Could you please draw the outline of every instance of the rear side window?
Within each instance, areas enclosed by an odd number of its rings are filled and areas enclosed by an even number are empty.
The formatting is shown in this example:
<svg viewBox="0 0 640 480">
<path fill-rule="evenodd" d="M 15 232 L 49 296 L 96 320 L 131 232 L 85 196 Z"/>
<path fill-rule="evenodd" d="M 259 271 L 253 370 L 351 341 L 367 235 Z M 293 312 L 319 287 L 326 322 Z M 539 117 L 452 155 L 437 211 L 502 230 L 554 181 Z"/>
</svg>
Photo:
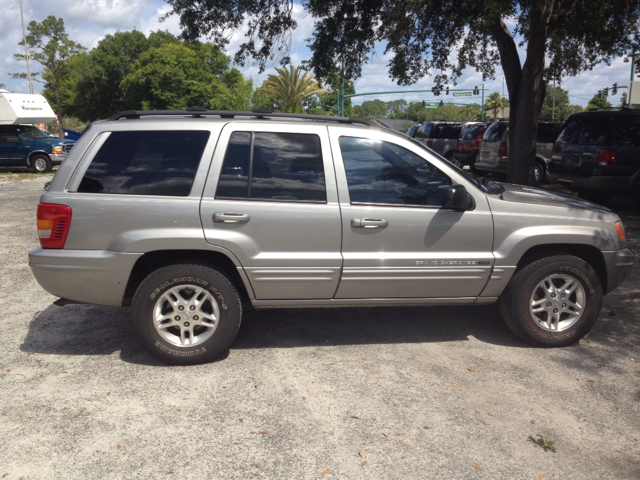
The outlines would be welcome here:
<svg viewBox="0 0 640 480">
<path fill-rule="evenodd" d="M 554 143 L 557 139 L 562 129 L 562 124 L 553 124 L 538 123 L 537 142 L 544 143 Z"/>
<path fill-rule="evenodd" d="M 571 117 L 556 142 L 579 145 L 598 146 L 602 146 L 606 145 L 607 124 L 611 121 L 610 115 L 599 115 L 588 114 L 584 115 L 578 115 Z"/>
<path fill-rule="evenodd" d="M 221 174 L 215 198 L 246 198 L 262 200 L 305 201 L 326 202 L 326 192 L 323 160 L 320 139 L 317 135 L 306 134 L 260 132 L 233 132 L 223 162 Z"/>
<path fill-rule="evenodd" d="M 419 127 L 419 128 L 414 137 L 415 138 L 429 138 L 430 133 L 433 125 L 432 123 L 426 123 Z"/>
<path fill-rule="evenodd" d="M 441 123 L 435 125 L 430 134 L 430 138 L 435 139 L 458 139 L 461 133 L 462 125 L 458 124 Z"/>
<path fill-rule="evenodd" d="M 485 125 L 471 125 L 466 129 L 462 135 L 461 139 L 463 140 L 467 140 L 476 139 L 481 132 Z"/>
<path fill-rule="evenodd" d="M 204 149 L 210 135 L 209 131 L 163 131 L 112 132 L 93 159 L 78 188 L 78 192 L 93 193 L 174 196 L 188 196 L 190 192 Z"/>
<path fill-rule="evenodd" d="M 611 124 L 612 146 L 640 146 L 640 116 L 632 115 L 627 115 L 623 116 L 615 115 Z"/>
<path fill-rule="evenodd" d="M 504 123 L 496 122 L 491 125 L 486 131 L 483 139 L 487 141 L 492 143 L 497 142 L 501 142 L 503 137 L 504 133 L 508 127 L 508 123 Z"/>
</svg>

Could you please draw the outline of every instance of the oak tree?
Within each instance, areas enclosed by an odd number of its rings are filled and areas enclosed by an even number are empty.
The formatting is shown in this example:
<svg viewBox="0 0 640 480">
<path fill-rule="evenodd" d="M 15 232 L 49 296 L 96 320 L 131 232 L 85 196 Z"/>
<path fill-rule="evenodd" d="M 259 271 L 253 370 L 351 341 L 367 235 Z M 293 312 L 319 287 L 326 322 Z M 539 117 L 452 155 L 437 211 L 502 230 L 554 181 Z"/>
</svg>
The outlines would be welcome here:
<svg viewBox="0 0 640 480">
<path fill-rule="evenodd" d="M 510 102 L 510 163 L 508 179 L 515 183 L 532 184 L 537 125 L 548 79 L 575 75 L 600 63 L 630 53 L 638 43 L 639 0 L 298 0 L 315 21 L 309 44 L 313 54 L 311 62 L 317 78 L 321 78 L 341 60 L 345 62 L 347 77 L 356 79 L 379 42 L 383 42 L 385 53 L 390 53 L 389 74 L 401 85 L 409 85 L 433 72 L 437 89 L 458 79 L 468 67 L 481 72 L 484 78 L 494 78 L 496 66 L 501 65 L 507 84 Z M 206 35 L 222 47 L 230 41 L 229 31 L 247 27 L 246 40 L 236 52 L 235 60 L 241 64 L 251 57 L 263 68 L 279 54 L 285 64 L 288 59 L 282 51 L 296 26 L 293 0 L 168 0 L 174 14 L 178 14 L 185 39 L 194 40 Z"/>
</svg>

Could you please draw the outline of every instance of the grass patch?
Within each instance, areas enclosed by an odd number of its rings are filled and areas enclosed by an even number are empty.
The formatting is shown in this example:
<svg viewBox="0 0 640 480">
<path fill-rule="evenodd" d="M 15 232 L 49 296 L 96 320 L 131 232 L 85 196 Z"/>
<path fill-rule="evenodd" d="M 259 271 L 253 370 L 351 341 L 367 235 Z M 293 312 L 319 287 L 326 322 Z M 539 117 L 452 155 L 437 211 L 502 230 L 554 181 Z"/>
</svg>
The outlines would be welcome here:
<svg viewBox="0 0 640 480">
<path fill-rule="evenodd" d="M 41 173 L 35 173 L 30 171 L 17 169 L 13 170 L 9 169 L 10 170 L 0 170 L 0 182 L 4 182 L 6 181 L 13 182 L 25 180 L 35 180 L 42 179 L 43 181 L 47 181 L 53 178 L 53 172 Z"/>
</svg>

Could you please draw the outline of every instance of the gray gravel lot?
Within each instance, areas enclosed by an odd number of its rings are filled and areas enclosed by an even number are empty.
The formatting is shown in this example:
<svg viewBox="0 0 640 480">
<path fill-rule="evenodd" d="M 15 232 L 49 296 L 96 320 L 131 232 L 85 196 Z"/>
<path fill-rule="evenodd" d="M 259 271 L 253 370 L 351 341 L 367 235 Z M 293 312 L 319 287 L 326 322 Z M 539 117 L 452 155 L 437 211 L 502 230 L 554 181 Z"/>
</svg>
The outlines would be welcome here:
<svg viewBox="0 0 640 480">
<path fill-rule="evenodd" d="M 53 306 L 54 298 L 40 288 L 27 265 L 27 251 L 38 245 L 35 223 L 36 207 L 46 176 L 30 180 L 0 174 L 0 342 L 0 477 L 4 479 L 166 479 L 188 478 L 463 479 L 636 479 L 640 476 L 640 270 L 636 264 L 632 277 L 605 300 L 600 319 L 588 337 L 573 347 L 551 350 L 533 348 L 514 337 L 502 322 L 497 307 L 471 307 L 267 310 L 246 312 L 240 332 L 227 357 L 213 364 L 178 368 L 161 365 L 140 349 L 132 328 L 129 309 L 85 305 Z M 625 220 L 631 248 L 640 252 L 640 219 L 616 205 Z M 538 434 L 555 442 L 557 453 L 543 451 L 526 439 Z"/>
</svg>

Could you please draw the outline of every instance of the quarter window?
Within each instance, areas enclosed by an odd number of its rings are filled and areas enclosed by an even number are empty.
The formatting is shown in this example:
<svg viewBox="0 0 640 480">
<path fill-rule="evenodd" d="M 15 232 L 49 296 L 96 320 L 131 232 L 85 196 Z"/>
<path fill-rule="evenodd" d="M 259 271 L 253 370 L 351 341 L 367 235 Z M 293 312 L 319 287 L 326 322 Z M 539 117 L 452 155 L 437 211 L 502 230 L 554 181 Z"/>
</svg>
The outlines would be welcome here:
<svg viewBox="0 0 640 480">
<path fill-rule="evenodd" d="M 223 162 L 221 174 L 215 198 L 248 198 L 262 200 L 307 201 L 326 202 L 326 193 L 323 160 L 320 139 L 317 135 L 307 134 L 260 132 L 233 132 Z"/>
<path fill-rule="evenodd" d="M 445 202 L 447 191 L 452 183 L 448 176 L 419 156 L 400 146 L 386 142 L 348 137 L 341 137 L 339 141 L 347 177 L 351 204 L 384 204 L 426 206 L 442 206 Z"/>
<path fill-rule="evenodd" d="M 92 193 L 174 196 L 188 196 L 190 192 L 204 149 L 210 135 L 210 131 L 144 131 L 112 132 L 94 157 L 79 186 L 78 192 Z"/>
</svg>

